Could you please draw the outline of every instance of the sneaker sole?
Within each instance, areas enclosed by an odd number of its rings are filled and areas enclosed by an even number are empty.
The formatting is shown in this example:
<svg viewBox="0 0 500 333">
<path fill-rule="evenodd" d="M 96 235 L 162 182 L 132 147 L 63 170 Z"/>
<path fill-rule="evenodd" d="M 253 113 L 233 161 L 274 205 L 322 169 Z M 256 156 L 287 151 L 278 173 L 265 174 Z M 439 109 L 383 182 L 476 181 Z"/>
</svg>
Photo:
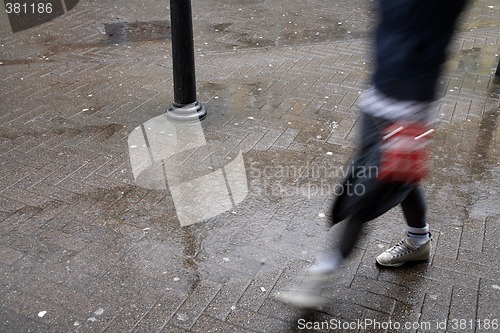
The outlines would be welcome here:
<svg viewBox="0 0 500 333">
<path fill-rule="evenodd" d="M 428 261 L 431 259 L 429 258 L 425 258 L 421 259 L 415 259 L 413 260 L 400 263 L 392 263 L 394 264 L 388 263 L 381 263 L 377 258 L 375 262 L 381 266 L 388 267 L 400 267 L 408 263 L 412 263 Z"/>
<path fill-rule="evenodd" d="M 400 267 L 404 265 L 406 263 L 397 263 L 391 264 L 381 263 L 377 258 L 376 260 L 377 264 L 381 266 L 388 267 Z"/>
</svg>

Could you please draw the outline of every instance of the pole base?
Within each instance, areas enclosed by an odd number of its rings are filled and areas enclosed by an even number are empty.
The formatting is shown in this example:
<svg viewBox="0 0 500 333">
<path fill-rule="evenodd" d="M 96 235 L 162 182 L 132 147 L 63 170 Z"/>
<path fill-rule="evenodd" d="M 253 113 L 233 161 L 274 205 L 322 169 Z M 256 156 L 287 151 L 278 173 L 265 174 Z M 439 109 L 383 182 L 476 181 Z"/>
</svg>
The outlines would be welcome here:
<svg viewBox="0 0 500 333">
<path fill-rule="evenodd" d="M 207 112 L 203 105 L 197 101 L 196 102 L 184 105 L 173 102 L 171 106 L 165 111 L 167 118 L 172 120 L 179 121 L 187 121 L 202 120 L 207 116 Z"/>
</svg>

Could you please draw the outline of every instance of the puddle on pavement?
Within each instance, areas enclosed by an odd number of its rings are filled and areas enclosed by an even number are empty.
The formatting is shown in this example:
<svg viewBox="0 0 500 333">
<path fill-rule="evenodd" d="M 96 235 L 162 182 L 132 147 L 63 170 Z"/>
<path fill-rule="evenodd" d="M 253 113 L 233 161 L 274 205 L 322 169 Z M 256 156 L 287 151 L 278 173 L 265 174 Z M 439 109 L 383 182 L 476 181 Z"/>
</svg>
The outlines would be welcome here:
<svg viewBox="0 0 500 333">
<path fill-rule="evenodd" d="M 470 160 L 470 170 L 473 175 L 482 176 L 489 164 L 495 163 L 498 157 L 497 153 L 495 157 L 492 145 L 494 141 L 494 135 L 498 125 L 498 118 L 500 111 L 500 109 L 493 109 L 485 113 L 479 124 L 479 130 Z"/>
<path fill-rule="evenodd" d="M 463 121 L 456 120 L 440 125 L 433 149 L 432 171 L 428 186 L 429 202 L 439 202 L 439 210 L 435 213 L 439 215 L 446 214 L 447 221 L 453 225 L 460 226 L 472 219 L 483 219 L 500 213 L 495 202 L 498 191 L 498 179 L 496 175 L 500 165 L 498 161 L 499 154 L 496 139 L 498 128 L 498 118 L 500 111 L 500 78 L 492 76 L 488 90 L 483 92 L 486 98 L 482 115 L 478 117 L 469 117 Z M 489 54 L 487 63 L 478 67 L 490 68 L 491 74 L 491 65 L 495 55 Z M 478 49 L 466 53 L 471 59 L 478 59 Z M 474 69 L 478 66 L 462 66 L 462 69 Z M 467 72 L 463 75 L 472 74 Z"/>
<path fill-rule="evenodd" d="M 465 122 L 461 123 L 455 122 L 441 125 L 433 149 L 433 171 L 436 175 L 432 180 L 437 183 L 449 183 L 463 184 L 472 181 L 472 179 L 481 179 L 488 174 L 488 171 L 495 167 L 498 157 L 498 153 L 494 144 L 494 136 L 498 126 L 498 119 L 499 109 L 495 108 L 485 112 L 481 119 L 472 118 Z"/>
<path fill-rule="evenodd" d="M 246 48 L 263 47 L 275 46 L 275 41 L 273 40 L 261 38 L 248 37 L 248 34 L 244 33 L 243 33 L 241 38 L 240 38 L 236 41 L 236 45 L 235 48 L 239 48 L 242 47 Z"/>
<path fill-rule="evenodd" d="M 277 46 L 291 46 L 312 43 L 320 43 L 344 40 L 350 40 L 368 38 L 371 33 L 363 31 L 351 31 L 342 27 L 336 23 L 335 24 L 314 29 L 309 29 L 297 28 L 291 29 L 285 28 L 274 36 L 268 36 L 273 38 L 265 38 L 261 36 L 257 36 L 247 33 L 232 32 L 229 28 L 232 24 L 230 23 L 213 25 L 212 30 L 218 33 L 223 32 L 227 33 L 221 41 L 225 43 L 227 48 L 235 49 L 248 48 L 263 48 Z"/>
<path fill-rule="evenodd" d="M 483 47 L 476 47 L 469 49 L 464 49 L 459 52 L 455 53 L 453 58 L 449 59 L 446 66 L 451 73 L 461 75 L 491 75 L 496 67 L 498 62 L 498 56 L 499 50 L 498 45 L 490 44 Z"/>
<path fill-rule="evenodd" d="M 475 175 L 481 175 L 488 167 L 488 163 L 491 167 L 498 159 L 497 145 L 494 145 L 495 139 L 495 133 L 498 127 L 498 119 L 500 112 L 500 75 L 493 74 L 488 90 L 485 107 L 485 111 L 479 123 L 479 131 L 473 153 L 477 158 L 472 157 L 471 172 Z"/>
<path fill-rule="evenodd" d="M 343 40 L 349 40 L 367 38 L 370 36 L 370 32 L 351 31 L 336 22 L 331 21 L 317 29 L 301 29 L 283 30 L 280 39 L 280 44 L 289 45 L 304 43 L 322 43 Z"/>
<path fill-rule="evenodd" d="M 171 37 L 170 21 L 142 21 L 144 22 L 137 21 L 135 22 L 122 22 L 105 24 L 105 31 L 108 38 L 108 42 L 114 44 L 143 41 L 164 40 Z"/>
<path fill-rule="evenodd" d="M 478 19 L 474 16 L 472 20 L 464 20 L 463 24 L 463 29 L 468 30 L 486 29 L 491 28 L 496 28 L 500 27 L 498 20 L 492 17 L 485 17 Z"/>
<path fill-rule="evenodd" d="M 441 175 L 435 179 L 440 182 L 450 182 L 453 178 L 457 179 L 457 184 L 461 184 L 468 179 L 482 179 L 497 163 L 498 155 L 497 148 L 494 144 L 496 131 L 498 127 L 498 116 L 500 112 L 500 76 L 494 74 L 498 59 L 498 45 L 487 45 L 481 48 L 476 47 L 458 52 L 446 65 L 450 73 L 466 76 L 476 75 L 489 76 L 489 85 L 486 92 L 486 100 L 484 106 L 484 111 L 481 117 L 467 117 L 466 121 L 461 122 L 457 120 L 442 125 L 438 132 L 438 139 L 435 145 L 434 162 L 438 175 L 440 169 L 445 171 L 456 170 L 457 174 Z"/>
</svg>

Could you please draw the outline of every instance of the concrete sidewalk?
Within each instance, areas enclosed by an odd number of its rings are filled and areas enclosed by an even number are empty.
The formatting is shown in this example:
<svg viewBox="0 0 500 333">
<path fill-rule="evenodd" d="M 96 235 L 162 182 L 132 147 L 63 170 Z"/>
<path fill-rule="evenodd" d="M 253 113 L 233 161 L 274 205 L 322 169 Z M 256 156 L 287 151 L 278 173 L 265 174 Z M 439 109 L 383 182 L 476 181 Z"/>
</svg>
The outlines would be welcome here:
<svg viewBox="0 0 500 333">
<path fill-rule="evenodd" d="M 82 0 L 69 13 L 45 24 L 13 35 L 2 22 L 0 40 L 0 332 L 291 332 L 295 331 L 396 332 L 499 332 L 500 309 L 499 138 L 500 78 L 494 75 L 499 59 L 500 7 L 497 0 L 473 0 L 455 39 L 440 88 L 444 96 L 438 103 L 442 122 L 435 145 L 432 177 L 425 182 L 434 250 L 431 261 L 398 269 L 381 269 L 375 265 L 375 256 L 400 237 L 405 229 L 401 214 L 397 209 L 366 226 L 366 236 L 324 296 L 331 300 L 322 312 L 302 313 L 271 299 L 272 293 L 289 285 L 340 228 L 327 229 L 325 222 L 331 193 L 356 143 L 357 99 L 366 85 L 372 59 L 370 38 L 375 15 L 366 1 L 231 0 L 193 0 L 198 99 L 208 109 L 208 117 L 193 129 L 172 128 L 162 114 L 173 100 L 170 40 L 146 33 L 147 22 L 169 21 L 168 3 L 149 0 L 143 2 Z M 142 21 L 128 39 L 111 42 L 105 24 Z"/>
</svg>

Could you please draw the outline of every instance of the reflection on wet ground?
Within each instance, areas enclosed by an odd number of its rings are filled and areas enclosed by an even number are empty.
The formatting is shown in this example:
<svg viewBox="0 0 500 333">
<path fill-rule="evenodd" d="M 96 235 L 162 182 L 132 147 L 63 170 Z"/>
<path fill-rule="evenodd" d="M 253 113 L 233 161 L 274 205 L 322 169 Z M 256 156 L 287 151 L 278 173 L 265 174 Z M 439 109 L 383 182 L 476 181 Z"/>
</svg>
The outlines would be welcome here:
<svg viewBox="0 0 500 333">
<path fill-rule="evenodd" d="M 167 21 L 152 21 L 148 22 L 125 22 L 105 24 L 105 30 L 108 37 L 108 42 L 115 44 L 134 42 L 160 40 L 164 41 L 171 36 L 170 27 L 170 23 Z"/>
<path fill-rule="evenodd" d="M 171 195 L 175 205 L 175 209 L 181 226 L 197 223 L 218 215 L 223 212 L 235 207 L 244 200 L 248 192 L 248 188 L 243 158 L 240 152 L 233 160 L 224 152 L 211 152 L 199 120 L 181 123 L 169 120 L 165 115 L 161 115 L 148 121 L 130 133 L 128 139 L 130 160 L 135 181 L 138 186 L 149 189 L 169 189 Z M 218 168 L 212 163 L 213 158 L 225 159 L 227 163 Z"/>
</svg>

